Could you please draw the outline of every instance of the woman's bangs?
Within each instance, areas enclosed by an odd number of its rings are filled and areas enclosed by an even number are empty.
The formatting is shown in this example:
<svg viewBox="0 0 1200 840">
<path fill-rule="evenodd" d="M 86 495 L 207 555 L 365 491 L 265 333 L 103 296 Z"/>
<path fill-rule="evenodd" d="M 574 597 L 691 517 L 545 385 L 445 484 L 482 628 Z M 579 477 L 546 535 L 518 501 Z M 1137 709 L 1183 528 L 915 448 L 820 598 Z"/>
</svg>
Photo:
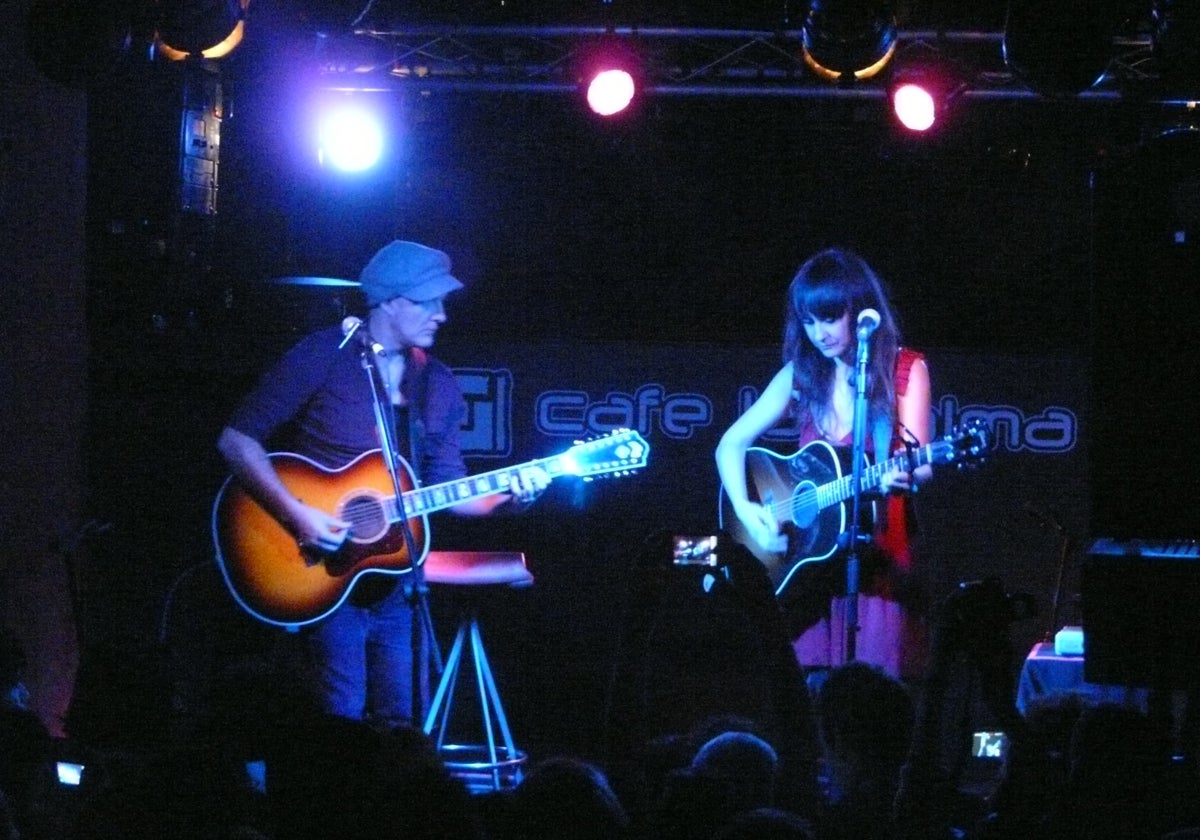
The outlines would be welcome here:
<svg viewBox="0 0 1200 840">
<path fill-rule="evenodd" d="M 850 311 L 850 302 L 846 297 L 845 290 L 833 282 L 818 282 L 800 289 L 795 301 L 797 313 L 803 317 L 807 315 L 822 320 L 835 320 Z"/>
</svg>

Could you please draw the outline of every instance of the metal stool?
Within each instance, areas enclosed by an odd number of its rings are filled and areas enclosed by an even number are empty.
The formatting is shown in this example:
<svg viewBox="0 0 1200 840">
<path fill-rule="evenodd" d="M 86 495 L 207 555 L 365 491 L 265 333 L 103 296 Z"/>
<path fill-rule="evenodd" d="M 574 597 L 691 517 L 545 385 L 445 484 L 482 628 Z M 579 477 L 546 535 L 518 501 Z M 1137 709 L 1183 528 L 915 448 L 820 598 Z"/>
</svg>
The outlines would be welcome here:
<svg viewBox="0 0 1200 840">
<path fill-rule="evenodd" d="M 483 644 L 475 598 L 469 598 L 424 724 L 424 733 L 431 736 L 436 729 L 435 744 L 448 770 L 474 792 L 506 789 L 519 785 L 527 756 L 515 746 Z M 532 585 L 534 578 L 526 567 L 524 555 L 519 552 L 477 552 L 430 551 L 424 562 L 424 576 L 427 583 L 467 587 L 497 586 L 524 587 Z M 464 656 L 471 657 L 482 714 L 483 744 L 447 744 L 453 699 Z"/>
</svg>

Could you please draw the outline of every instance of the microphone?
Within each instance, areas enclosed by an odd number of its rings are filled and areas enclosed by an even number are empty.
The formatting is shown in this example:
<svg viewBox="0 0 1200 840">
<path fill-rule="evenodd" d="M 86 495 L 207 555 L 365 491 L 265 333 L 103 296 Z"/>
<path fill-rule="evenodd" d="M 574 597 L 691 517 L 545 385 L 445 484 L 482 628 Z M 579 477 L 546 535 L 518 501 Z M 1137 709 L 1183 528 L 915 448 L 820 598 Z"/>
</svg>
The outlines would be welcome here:
<svg viewBox="0 0 1200 840">
<path fill-rule="evenodd" d="M 868 308 L 861 311 L 857 317 L 857 339 L 861 342 L 867 341 L 876 329 L 880 326 L 881 320 L 880 314 L 874 308 Z"/>
<path fill-rule="evenodd" d="M 362 328 L 364 323 L 362 319 L 355 316 L 347 316 L 342 320 L 341 327 L 344 337 L 338 346 L 339 350 L 345 347 L 352 337 Z M 359 341 L 377 355 L 384 351 L 382 345 L 372 339 L 367 332 L 359 336 Z"/>
<path fill-rule="evenodd" d="M 346 316 L 341 323 L 341 328 L 344 338 L 338 346 L 339 350 L 344 348 L 354 334 L 361 328 L 363 323 L 362 319 L 355 316 Z"/>
</svg>

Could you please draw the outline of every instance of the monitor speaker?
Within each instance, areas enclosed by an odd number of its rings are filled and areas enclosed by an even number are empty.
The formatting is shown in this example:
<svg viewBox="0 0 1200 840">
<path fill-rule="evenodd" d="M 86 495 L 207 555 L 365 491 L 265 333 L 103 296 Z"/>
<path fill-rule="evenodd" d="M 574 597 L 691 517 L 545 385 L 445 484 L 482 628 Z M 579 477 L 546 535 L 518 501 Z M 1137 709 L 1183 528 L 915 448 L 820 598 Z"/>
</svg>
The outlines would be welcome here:
<svg viewBox="0 0 1200 840">
<path fill-rule="evenodd" d="M 1200 557 L 1151 552 L 1131 545 L 1128 551 L 1115 554 L 1093 548 L 1084 561 L 1081 574 L 1082 615 L 1084 635 L 1084 677 L 1087 682 L 1159 689 L 1191 689 L 1200 684 L 1200 584 Z"/>
</svg>

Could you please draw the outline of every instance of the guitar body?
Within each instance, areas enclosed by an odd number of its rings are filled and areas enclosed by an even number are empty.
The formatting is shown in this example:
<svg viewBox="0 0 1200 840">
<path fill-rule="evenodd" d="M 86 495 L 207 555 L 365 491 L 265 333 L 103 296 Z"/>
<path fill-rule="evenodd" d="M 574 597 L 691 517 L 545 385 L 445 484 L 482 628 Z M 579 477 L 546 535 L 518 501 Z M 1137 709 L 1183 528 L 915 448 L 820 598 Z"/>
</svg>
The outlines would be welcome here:
<svg viewBox="0 0 1200 840">
<path fill-rule="evenodd" d="M 755 446 L 746 451 L 747 490 L 751 499 L 769 508 L 780 526 L 781 534 L 777 544 L 765 549 L 754 542 L 733 511 L 722 488 L 719 503 L 719 521 L 722 528 L 763 562 L 779 596 L 787 585 L 796 583 L 797 572 L 811 562 L 828 559 L 837 550 L 840 536 L 846 529 L 855 486 L 854 472 L 848 448 L 836 448 L 823 441 L 813 441 L 788 458 Z M 871 465 L 864 457 L 859 473 L 858 490 L 863 493 L 879 489 L 885 476 L 892 470 L 912 471 L 924 465 L 953 464 L 964 468 L 984 460 L 991 444 L 986 429 L 978 422 L 956 429 L 941 438 L 921 446 L 906 446 L 904 452 Z M 862 505 L 858 527 L 859 535 L 871 535 L 875 513 L 874 501 Z"/>
<path fill-rule="evenodd" d="M 223 486 L 214 505 L 213 530 L 218 565 L 237 602 L 255 617 L 275 625 L 296 626 L 324 618 L 344 601 L 358 578 L 371 571 L 397 575 L 411 570 L 414 559 L 409 556 L 401 521 L 388 517 L 387 505 L 395 500 L 395 489 L 381 454 L 377 450 L 365 453 L 340 469 L 330 470 L 302 456 L 285 453 L 271 454 L 272 465 L 289 491 L 301 501 L 353 523 L 344 545 L 335 553 L 306 555 L 293 536 L 231 477 Z M 419 554 L 414 561 L 420 563 L 428 549 L 428 529 L 425 515 L 407 520 Z M 410 491 L 415 482 L 407 463 L 399 472 L 402 492 Z"/>
<path fill-rule="evenodd" d="M 596 477 L 629 475 L 647 464 L 650 446 L 637 431 L 619 428 L 601 437 L 576 443 L 564 452 L 522 464 L 418 488 L 410 466 L 399 460 L 396 488 L 379 449 L 367 452 L 339 469 L 328 469 L 302 456 L 286 453 L 270 454 L 271 463 L 286 488 L 300 501 L 352 523 L 345 541 L 335 553 L 302 550 L 293 536 L 233 478 L 226 481 L 215 499 L 212 526 L 217 562 L 227 585 L 238 604 L 257 619 L 290 628 L 320 620 L 340 606 L 360 577 L 368 573 L 403 574 L 424 561 L 429 549 L 428 515 L 475 499 L 506 492 L 525 469 L 538 468 L 551 479 L 567 476 L 590 480 Z M 405 521 L 413 537 L 411 553 L 405 539 Z"/>
<path fill-rule="evenodd" d="M 843 501 L 823 508 L 818 502 L 817 489 L 831 484 L 851 473 L 850 454 L 843 449 L 838 449 L 823 441 L 813 441 L 788 457 L 763 448 L 753 447 L 746 452 L 747 483 L 751 500 L 775 509 L 783 538 L 779 545 L 766 550 L 752 540 L 722 492 L 720 515 L 721 527 L 763 563 L 778 596 L 791 582 L 804 564 L 828 559 L 837 550 L 839 539 L 849 523 L 848 505 Z M 867 503 L 860 527 L 869 529 L 873 506 Z"/>
</svg>

